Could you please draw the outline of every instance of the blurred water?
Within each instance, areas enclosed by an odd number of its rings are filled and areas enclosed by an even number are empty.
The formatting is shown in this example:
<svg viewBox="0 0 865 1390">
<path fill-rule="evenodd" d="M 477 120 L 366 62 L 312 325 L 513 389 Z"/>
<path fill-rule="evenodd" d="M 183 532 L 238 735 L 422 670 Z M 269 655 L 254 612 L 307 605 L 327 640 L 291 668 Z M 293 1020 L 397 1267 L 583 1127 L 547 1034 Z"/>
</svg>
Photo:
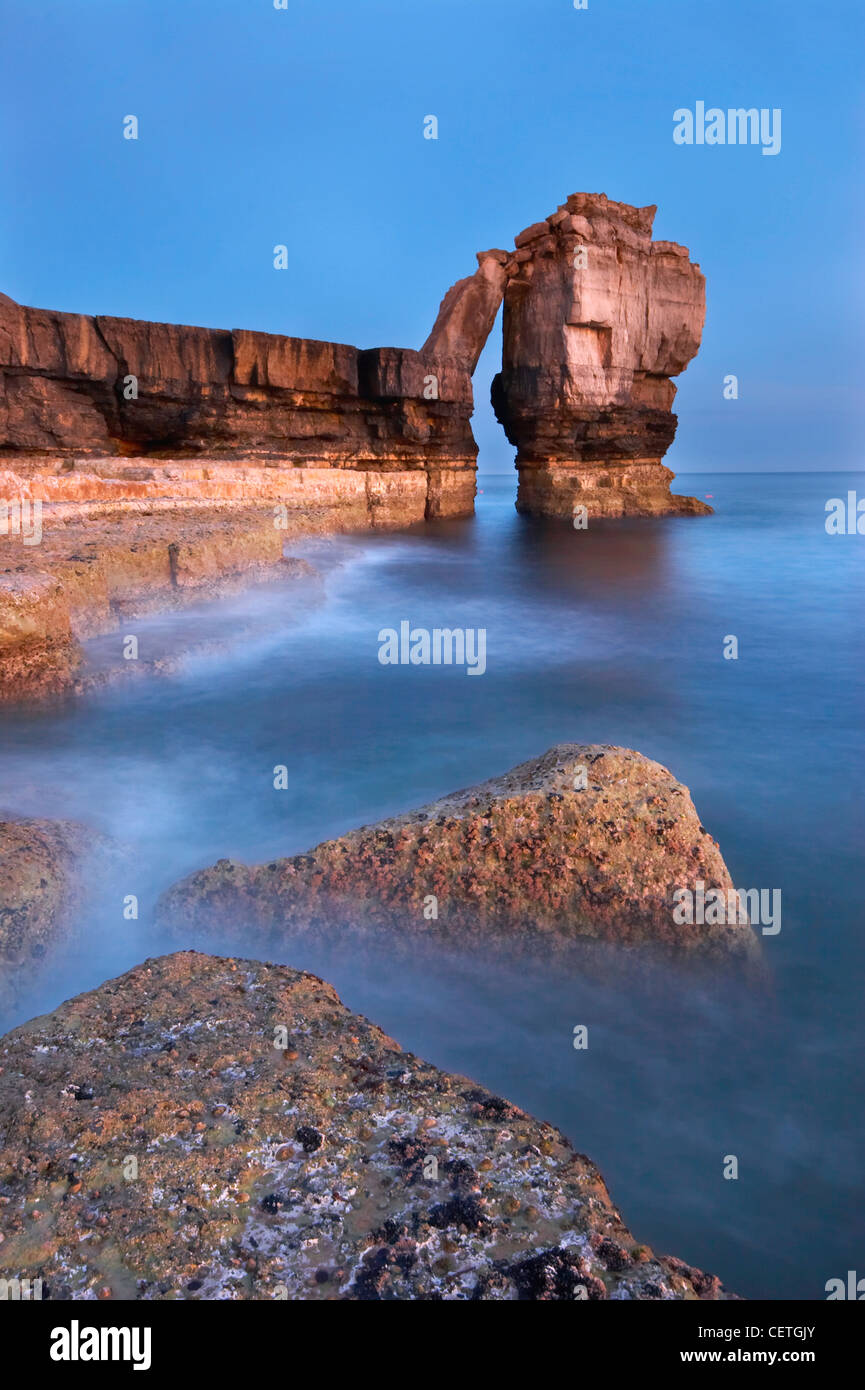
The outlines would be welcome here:
<svg viewBox="0 0 865 1390">
<path fill-rule="evenodd" d="M 593 523 L 586 532 L 516 516 L 512 478 L 482 478 L 477 517 L 404 534 L 328 539 L 291 547 L 322 569 L 325 593 L 278 585 L 200 612 L 133 623 L 143 653 L 169 630 L 238 637 L 235 647 L 190 661 L 178 675 L 133 680 L 50 710 L 5 713 L 0 731 L 0 805 L 23 814 L 82 818 L 133 846 L 132 866 L 96 913 L 76 957 L 34 991 L 13 1023 L 164 949 L 149 922 L 154 897 L 177 877 L 225 855 L 257 861 L 306 849 L 321 840 L 498 773 L 560 740 L 618 743 L 659 759 L 690 787 L 704 824 L 719 841 L 737 886 L 782 889 L 783 930 L 764 942 L 772 986 L 761 992 L 726 974 L 702 979 L 671 966 L 636 970 L 624 959 L 600 979 L 500 960 L 369 961 L 346 951 L 288 947 L 281 958 L 329 977 L 347 1002 L 428 1059 L 484 1082 L 562 1129 L 598 1163 L 635 1237 L 713 1271 L 747 1297 L 822 1298 L 826 1280 L 865 1265 L 862 981 L 865 946 L 861 929 L 863 709 L 861 590 L 865 538 L 825 535 L 825 501 L 865 485 L 859 475 L 680 475 L 678 490 L 713 495 L 715 517 Z M 384 667 L 378 661 L 378 631 L 406 619 L 418 627 L 486 628 L 488 670 L 479 678 L 458 667 Z M 121 893 L 140 895 L 140 921 L 122 919 Z M 589 1025 L 588 1051 L 571 1047 L 576 1023 Z M 739 637 L 739 661 L 722 659 L 727 634 Z M 724 1157 L 738 1156 L 739 1180 L 723 1180 Z M 273 767 L 289 769 L 289 790 L 273 790 Z M 251 952 L 241 924 L 226 949 Z M 112 638 L 92 645 L 99 660 Z"/>
</svg>

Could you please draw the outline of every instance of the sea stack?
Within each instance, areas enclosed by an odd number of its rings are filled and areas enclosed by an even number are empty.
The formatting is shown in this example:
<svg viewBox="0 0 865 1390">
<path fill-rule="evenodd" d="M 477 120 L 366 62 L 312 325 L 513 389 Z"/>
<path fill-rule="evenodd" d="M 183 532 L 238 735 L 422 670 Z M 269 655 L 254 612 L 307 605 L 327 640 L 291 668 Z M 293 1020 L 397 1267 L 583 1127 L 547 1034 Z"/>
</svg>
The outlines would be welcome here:
<svg viewBox="0 0 865 1390">
<path fill-rule="evenodd" d="M 678 417 L 671 411 L 676 389 L 671 378 L 682 372 L 699 348 L 705 313 L 705 279 L 685 247 L 672 242 L 651 240 L 655 206 L 640 208 L 608 200 L 604 194 L 572 194 L 552 216 L 527 228 L 515 238 L 516 251 L 507 257 L 507 281 L 504 293 L 502 370 L 493 380 L 491 401 L 511 443 L 517 447 L 518 511 L 534 515 L 570 517 L 583 505 L 589 517 L 708 513 L 713 509 L 695 498 L 670 495 L 673 473 L 660 462 L 674 438 Z"/>
<path fill-rule="evenodd" d="M 536 515 L 569 516 L 581 504 L 593 517 L 711 512 L 698 499 L 670 496 L 671 472 L 660 463 L 676 432 L 673 380 L 698 351 L 705 311 L 705 279 L 682 245 L 651 239 L 655 207 L 637 208 L 599 194 L 576 193 L 549 217 L 518 234 L 514 249 L 478 252 L 478 270 L 449 289 L 423 348 L 369 348 L 237 329 L 221 330 L 29 308 L 0 293 L 0 487 L 3 497 L 47 506 L 45 525 L 108 503 L 119 518 L 151 501 L 237 506 L 276 503 L 294 510 L 313 504 L 327 509 L 335 529 L 402 526 L 425 520 L 472 515 L 477 448 L 471 429 L 472 374 L 504 302 L 503 359 L 491 391 L 496 412 L 517 452 L 519 510 Z"/>
</svg>

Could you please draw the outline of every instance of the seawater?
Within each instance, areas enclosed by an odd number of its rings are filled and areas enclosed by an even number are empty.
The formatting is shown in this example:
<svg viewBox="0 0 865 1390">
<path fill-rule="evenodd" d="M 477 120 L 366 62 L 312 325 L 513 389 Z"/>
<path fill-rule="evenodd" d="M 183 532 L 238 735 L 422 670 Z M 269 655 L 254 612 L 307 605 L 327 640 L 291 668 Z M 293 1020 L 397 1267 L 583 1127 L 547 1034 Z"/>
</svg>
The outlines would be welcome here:
<svg viewBox="0 0 865 1390">
<path fill-rule="evenodd" d="M 83 819 L 131 847 L 120 890 L 140 898 L 140 918 L 126 922 L 119 895 L 97 904 L 72 958 L 48 971 L 6 1027 L 167 948 L 151 923 L 157 894 L 177 878 L 222 856 L 267 861 L 496 774 L 562 740 L 628 745 L 667 765 L 690 788 L 703 823 L 719 841 L 737 887 L 782 890 L 782 930 L 762 943 L 769 977 L 759 989 L 728 971 L 697 974 L 677 964 L 636 968 L 632 957 L 613 958 L 603 974 L 511 962 L 493 942 L 486 959 L 362 960 L 346 948 L 290 945 L 269 955 L 331 979 L 348 1005 L 439 1066 L 467 1074 L 560 1128 L 597 1162 L 634 1237 L 716 1273 L 745 1297 L 823 1298 L 826 1280 L 865 1267 L 865 1147 L 862 886 L 863 661 L 861 616 L 865 537 L 826 535 L 825 504 L 854 488 L 865 497 L 865 477 L 818 473 L 679 476 L 677 490 L 712 496 L 714 517 L 595 522 L 586 530 L 517 516 L 512 477 L 481 477 L 477 516 L 404 533 L 330 538 L 291 545 L 323 575 L 320 587 L 277 584 L 198 610 L 140 620 L 88 646 L 94 664 L 129 631 L 141 648 L 214 636 L 227 642 L 219 652 L 193 657 L 173 676 L 143 676 L 38 710 L 3 711 L 0 733 L 0 807 L 22 814 Z M 414 627 L 485 630 L 486 670 L 475 679 L 461 666 L 381 664 L 378 633 L 406 620 Z M 223 948 L 254 955 L 242 922 Z M 585 1052 L 571 1046 L 578 1023 L 590 1030 Z M 288 768 L 287 789 L 274 790 L 273 768 Z M 739 1179 L 722 1176 L 728 1155 L 738 1157 Z M 723 659 L 728 637 L 738 638 L 738 660 Z"/>
</svg>

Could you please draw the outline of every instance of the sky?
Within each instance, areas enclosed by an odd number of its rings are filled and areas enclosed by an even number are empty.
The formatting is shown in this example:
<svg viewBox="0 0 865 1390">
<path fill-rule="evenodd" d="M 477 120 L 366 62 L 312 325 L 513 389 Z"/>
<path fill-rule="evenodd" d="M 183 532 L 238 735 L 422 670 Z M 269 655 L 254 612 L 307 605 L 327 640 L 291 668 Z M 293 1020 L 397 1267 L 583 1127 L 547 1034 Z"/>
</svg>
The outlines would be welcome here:
<svg viewBox="0 0 865 1390">
<path fill-rule="evenodd" d="M 654 236 L 684 243 L 707 276 L 707 320 L 700 354 L 678 380 L 679 433 L 666 461 L 678 471 L 842 469 L 860 467 L 863 292 L 862 63 L 865 5 L 851 0 L 591 0 L 579 11 L 571 0 L 284 0 L 139 0 L 0 0 L 0 289 L 22 303 L 57 309 L 290 334 L 368 346 L 421 346 L 448 286 L 474 270 L 476 251 L 502 245 L 579 190 L 658 208 Z M 673 112 L 700 102 L 709 107 L 781 108 L 781 151 L 766 157 L 758 146 L 676 145 Z M 501 358 L 497 327 L 476 370 L 476 430 L 484 471 L 508 472 L 514 456 L 488 406 L 489 384 Z M 288 269 L 274 270 L 273 247 L 288 246 Z M 738 400 L 723 399 L 726 375 L 738 377 Z M 122 138 L 127 115 L 138 117 L 139 139 Z M 427 115 L 438 117 L 438 140 L 423 139 Z"/>
</svg>

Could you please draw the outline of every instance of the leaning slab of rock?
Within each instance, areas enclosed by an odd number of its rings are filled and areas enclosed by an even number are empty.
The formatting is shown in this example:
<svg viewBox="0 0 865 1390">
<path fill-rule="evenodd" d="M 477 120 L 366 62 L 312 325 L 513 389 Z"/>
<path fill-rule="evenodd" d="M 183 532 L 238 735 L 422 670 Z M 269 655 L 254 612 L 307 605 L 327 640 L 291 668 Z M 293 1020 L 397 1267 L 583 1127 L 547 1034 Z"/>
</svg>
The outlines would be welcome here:
<svg viewBox="0 0 865 1390">
<path fill-rule="evenodd" d="M 650 942 L 687 949 L 755 950 L 755 939 L 749 925 L 679 925 L 674 918 L 676 888 L 731 891 L 732 882 L 717 844 L 701 824 L 687 788 L 662 766 L 632 750 L 605 745 L 563 744 L 499 777 L 408 813 L 321 844 L 308 853 L 254 867 L 224 859 L 173 886 L 159 903 L 161 921 L 187 938 L 196 927 L 297 936 L 308 932 L 361 934 L 396 926 L 402 943 L 425 937 L 483 946 L 495 933 L 531 946 L 562 947 L 582 937 L 627 944 Z"/>
<path fill-rule="evenodd" d="M 718 1279 L 636 1243 L 614 1207 L 597 1170 L 561 1133 L 464 1078 L 442 1072 L 407 1052 L 364 1018 L 348 1012 L 330 985 L 288 967 L 186 953 L 153 959 L 0 1039 L 0 1278 L 43 1279 L 43 1298 L 60 1299 L 657 1299 L 728 1299 Z"/>
</svg>

